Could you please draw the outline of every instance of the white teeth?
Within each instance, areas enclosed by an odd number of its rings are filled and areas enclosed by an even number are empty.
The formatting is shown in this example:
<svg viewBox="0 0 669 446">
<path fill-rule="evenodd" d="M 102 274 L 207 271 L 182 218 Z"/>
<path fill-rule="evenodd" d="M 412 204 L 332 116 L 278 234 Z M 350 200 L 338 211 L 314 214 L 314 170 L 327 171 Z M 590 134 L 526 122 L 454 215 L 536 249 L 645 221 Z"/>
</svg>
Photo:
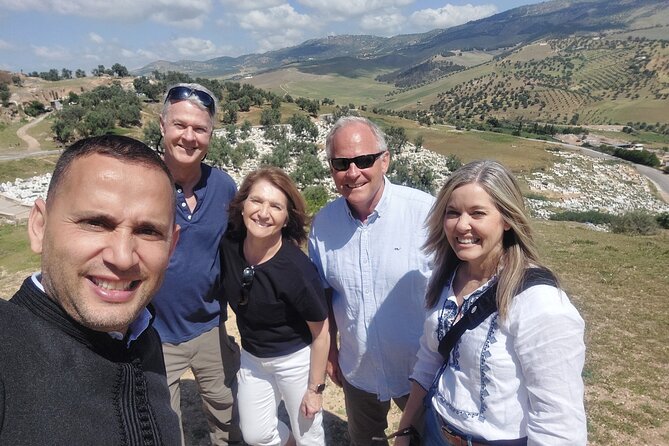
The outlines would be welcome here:
<svg viewBox="0 0 669 446">
<path fill-rule="evenodd" d="M 133 281 L 116 281 L 112 282 L 93 278 L 91 280 L 98 286 L 105 289 L 115 291 L 125 291 L 130 290 L 133 284 Z"/>
<path fill-rule="evenodd" d="M 461 244 L 474 244 L 478 242 L 479 240 L 480 239 L 474 238 L 475 239 L 466 238 L 468 239 L 457 238 L 457 242 Z"/>
</svg>

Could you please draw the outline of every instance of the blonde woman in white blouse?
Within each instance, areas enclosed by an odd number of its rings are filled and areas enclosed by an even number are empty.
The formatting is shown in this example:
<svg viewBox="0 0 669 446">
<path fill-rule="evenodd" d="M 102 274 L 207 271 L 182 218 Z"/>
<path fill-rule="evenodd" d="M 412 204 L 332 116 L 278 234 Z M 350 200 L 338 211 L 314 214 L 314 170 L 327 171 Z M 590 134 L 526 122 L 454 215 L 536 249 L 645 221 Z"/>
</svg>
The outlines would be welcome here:
<svg viewBox="0 0 669 446">
<path fill-rule="evenodd" d="M 412 390 L 400 423 L 400 431 L 416 426 L 422 433 L 422 445 L 585 445 L 587 441 L 586 420 L 583 401 L 584 386 L 581 376 L 585 353 L 583 338 L 584 322 L 559 285 L 554 275 L 539 261 L 520 190 L 511 173 L 499 163 L 492 161 L 478 161 L 467 164 L 452 174 L 440 192 L 427 222 L 429 234 L 425 247 L 427 252 L 435 255 L 435 267 L 426 297 L 427 317 L 412 380 Z M 464 333 L 445 360 L 438 351 L 439 342 L 466 311 L 473 309 L 478 298 L 492 285 L 497 286 L 495 298 L 497 309 L 478 326 Z M 553 284 L 523 285 L 525 274 L 531 268 L 540 268 Z M 409 445 L 409 435 L 395 437 L 395 446 Z"/>
</svg>

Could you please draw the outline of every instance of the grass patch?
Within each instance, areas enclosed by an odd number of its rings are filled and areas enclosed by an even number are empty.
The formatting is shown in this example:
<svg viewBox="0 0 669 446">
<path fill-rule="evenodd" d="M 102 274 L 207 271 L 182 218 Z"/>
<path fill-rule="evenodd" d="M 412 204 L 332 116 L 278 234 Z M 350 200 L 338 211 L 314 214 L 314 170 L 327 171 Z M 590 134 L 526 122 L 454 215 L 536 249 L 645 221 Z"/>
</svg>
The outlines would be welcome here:
<svg viewBox="0 0 669 446">
<path fill-rule="evenodd" d="M 7 151 L 12 152 L 18 150 L 27 149 L 27 144 L 17 137 L 16 133 L 19 128 L 26 124 L 26 122 L 6 123 L 2 122 L 0 125 L 0 141 L 3 141 L 0 145 L 0 153 L 7 152 Z"/>
<path fill-rule="evenodd" d="M 596 211 L 564 211 L 562 212 L 558 212 L 552 215 L 549 219 L 556 221 L 571 221 L 583 223 L 602 224 L 610 224 L 617 218 L 613 215 Z"/>
<path fill-rule="evenodd" d="M 669 397 L 669 375 L 665 372 L 669 348 L 669 276 L 665 270 L 669 260 L 669 231 L 664 231 L 656 235 L 641 238 L 618 234 L 591 231 L 567 222 L 536 221 L 534 225 L 543 257 L 560 276 L 564 287 L 586 322 L 586 363 L 584 375 L 586 383 L 586 402 L 590 445 L 617 445 L 634 444 L 638 436 L 646 436 L 651 429 L 659 429 L 659 436 L 669 423 L 669 413 L 666 408 Z"/>
<path fill-rule="evenodd" d="M 13 182 L 18 178 L 24 179 L 47 173 L 52 172 L 59 155 L 36 158 L 25 158 L 18 160 L 7 161 L 0 163 L 0 182 Z"/>
<path fill-rule="evenodd" d="M 551 201 L 549 198 L 542 194 L 535 192 L 524 192 L 523 194 L 526 199 L 529 199 L 541 201 Z"/>
<path fill-rule="evenodd" d="M 0 225 L 0 260 L 0 271 L 6 274 L 11 274 L 27 270 L 38 270 L 40 262 L 38 256 L 32 253 L 30 249 L 27 231 L 27 227 L 24 223 L 23 225 Z"/>
</svg>

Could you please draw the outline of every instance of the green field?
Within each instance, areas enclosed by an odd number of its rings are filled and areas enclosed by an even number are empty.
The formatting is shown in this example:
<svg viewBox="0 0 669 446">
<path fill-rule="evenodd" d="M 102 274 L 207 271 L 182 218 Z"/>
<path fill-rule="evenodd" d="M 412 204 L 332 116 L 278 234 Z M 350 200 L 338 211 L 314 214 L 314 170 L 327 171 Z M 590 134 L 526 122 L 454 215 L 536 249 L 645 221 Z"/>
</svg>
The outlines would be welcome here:
<svg viewBox="0 0 669 446">
<path fill-rule="evenodd" d="M 371 104 L 375 103 L 388 92 L 392 90 L 392 86 L 374 81 L 373 76 L 361 76 L 353 78 L 336 75 L 316 75 L 304 73 L 292 69 L 274 71 L 256 76 L 251 79 L 245 79 L 244 82 L 273 92 L 281 95 L 290 94 L 293 98 L 302 97 L 317 99 L 329 98 L 334 99 L 337 104 L 346 105 L 352 103 L 357 106 L 364 104 Z"/>
<path fill-rule="evenodd" d="M 27 148 L 27 144 L 16 136 L 16 132 L 18 129 L 27 123 L 27 121 L 21 121 L 9 124 L 5 123 L 0 123 L 0 154 L 8 152 L 14 152 L 19 150 L 23 150 Z"/>
<path fill-rule="evenodd" d="M 49 155 L 51 156 L 32 157 L 16 160 L 0 162 L 0 182 L 12 182 L 19 178 L 24 179 L 39 175 L 46 173 L 52 172 L 56 162 L 58 155 Z"/>
</svg>

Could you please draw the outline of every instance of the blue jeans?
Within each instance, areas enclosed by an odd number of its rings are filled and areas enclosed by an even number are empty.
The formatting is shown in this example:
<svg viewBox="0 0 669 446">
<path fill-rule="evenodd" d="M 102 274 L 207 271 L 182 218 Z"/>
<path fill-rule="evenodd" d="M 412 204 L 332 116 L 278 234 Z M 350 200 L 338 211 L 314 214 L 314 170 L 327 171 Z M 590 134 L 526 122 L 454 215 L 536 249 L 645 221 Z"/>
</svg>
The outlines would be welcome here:
<svg viewBox="0 0 669 446">
<path fill-rule="evenodd" d="M 435 410 L 431 402 L 435 392 L 435 385 L 432 385 L 424 400 L 425 409 L 424 420 L 424 425 L 422 437 L 421 446 L 453 446 L 444 439 L 441 433 L 441 424 L 440 415 Z"/>
</svg>

